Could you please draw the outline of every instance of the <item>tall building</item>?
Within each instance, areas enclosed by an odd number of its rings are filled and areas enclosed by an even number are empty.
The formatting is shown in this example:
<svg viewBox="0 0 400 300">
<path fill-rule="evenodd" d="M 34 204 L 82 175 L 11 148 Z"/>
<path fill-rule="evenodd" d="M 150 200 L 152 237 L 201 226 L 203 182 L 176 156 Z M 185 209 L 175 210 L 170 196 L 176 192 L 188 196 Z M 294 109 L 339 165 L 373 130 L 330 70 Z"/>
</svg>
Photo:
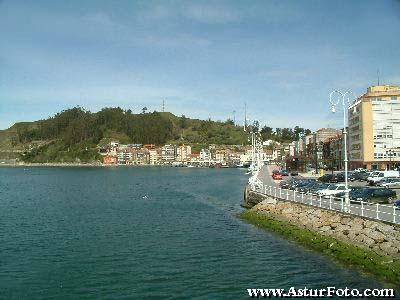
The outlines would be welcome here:
<svg viewBox="0 0 400 300">
<path fill-rule="evenodd" d="M 348 114 L 349 136 L 350 168 L 354 169 L 360 167 L 371 169 L 391 169 L 398 166 L 400 162 L 400 86 L 370 86 L 366 92 L 350 105 Z"/>
<path fill-rule="evenodd" d="M 302 151 L 304 161 L 309 167 L 313 167 L 317 169 L 323 167 L 324 167 L 324 148 L 323 150 L 324 143 L 330 139 L 335 138 L 341 134 L 341 130 L 336 129 L 332 128 L 321 128 L 314 133 L 304 136 L 302 143 L 303 153 Z"/>
<path fill-rule="evenodd" d="M 181 162 L 185 162 L 189 160 L 191 152 L 191 146 L 182 145 L 177 147 L 177 160 Z"/>
<path fill-rule="evenodd" d="M 171 162 L 175 161 L 176 153 L 176 149 L 174 145 L 170 145 L 168 144 L 163 146 L 161 152 L 162 150 L 161 157 L 162 155 L 162 160 L 167 163 L 173 163 Z"/>
<path fill-rule="evenodd" d="M 157 150 L 156 149 L 152 149 L 150 150 L 149 151 L 149 162 L 151 165 L 155 165 L 158 164 L 159 154 Z"/>
</svg>

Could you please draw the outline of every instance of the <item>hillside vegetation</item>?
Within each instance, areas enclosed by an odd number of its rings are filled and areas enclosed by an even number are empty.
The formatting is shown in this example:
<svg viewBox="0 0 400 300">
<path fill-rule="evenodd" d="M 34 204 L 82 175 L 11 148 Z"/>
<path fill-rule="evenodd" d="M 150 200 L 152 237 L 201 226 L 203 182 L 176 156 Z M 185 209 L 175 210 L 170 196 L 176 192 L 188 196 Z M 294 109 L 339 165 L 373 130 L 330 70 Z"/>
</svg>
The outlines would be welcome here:
<svg viewBox="0 0 400 300">
<path fill-rule="evenodd" d="M 158 112 L 134 114 L 129 110 L 124 110 L 120 108 L 105 108 L 95 114 L 80 107 L 76 107 L 61 112 L 50 118 L 38 121 L 18 123 L 6 130 L 0 131 L 0 149 L 2 153 L 16 153 L 23 152 L 22 159 L 28 162 L 87 162 L 99 160 L 98 146 L 107 142 L 112 139 L 116 139 L 123 143 L 155 144 L 160 145 L 168 143 L 182 143 L 191 144 L 198 148 L 210 144 L 247 144 L 247 136 L 241 127 L 234 125 L 232 121 L 218 122 L 207 120 L 190 119 L 183 116 L 179 117 L 167 112 L 163 113 Z"/>
</svg>

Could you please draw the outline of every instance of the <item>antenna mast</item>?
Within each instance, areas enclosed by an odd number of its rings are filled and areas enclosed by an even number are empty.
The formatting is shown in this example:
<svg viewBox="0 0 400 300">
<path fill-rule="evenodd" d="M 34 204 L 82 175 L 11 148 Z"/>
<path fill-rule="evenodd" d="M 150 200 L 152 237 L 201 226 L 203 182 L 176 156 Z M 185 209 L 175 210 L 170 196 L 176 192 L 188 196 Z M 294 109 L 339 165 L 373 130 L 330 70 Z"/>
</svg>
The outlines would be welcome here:
<svg viewBox="0 0 400 300">
<path fill-rule="evenodd" d="M 377 77 L 378 87 L 380 84 L 380 72 L 378 68 L 377 70 Z"/>
<path fill-rule="evenodd" d="M 247 125 L 247 104 L 245 101 L 244 106 L 244 131 L 246 131 Z"/>
<path fill-rule="evenodd" d="M 162 105 L 162 112 L 165 112 L 165 100 L 163 100 Z"/>
</svg>

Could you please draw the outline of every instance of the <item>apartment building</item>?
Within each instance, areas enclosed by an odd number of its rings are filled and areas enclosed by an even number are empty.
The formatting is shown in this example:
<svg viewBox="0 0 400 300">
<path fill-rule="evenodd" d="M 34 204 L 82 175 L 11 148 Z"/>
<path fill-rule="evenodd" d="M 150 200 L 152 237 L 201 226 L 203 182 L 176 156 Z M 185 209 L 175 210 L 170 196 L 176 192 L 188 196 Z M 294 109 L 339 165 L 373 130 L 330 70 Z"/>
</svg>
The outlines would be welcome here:
<svg viewBox="0 0 400 300">
<path fill-rule="evenodd" d="M 266 160 L 269 161 L 276 161 L 278 158 L 278 150 L 276 149 L 264 149 L 265 157 Z"/>
<path fill-rule="evenodd" d="M 176 149 L 174 145 L 166 144 L 168 145 L 164 145 L 161 150 L 161 154 L 163 162 L 169 163 L 173 163 L 171 162 L 175 161 L 176 153 Z"/>
<path fill-rule="evenodd" d="M 123 149 L 118 149 L 117 154 L 118 163 L 121 164 L 125 164 L 131 162 L 133 157 L 133 153 L 131 149 L 129 148 L 121 148 Z"/>
<path fill-rule="evenodd" d="M 190 160 L 191 148 L 191 146 L 182 145 L 177 147 L 177 160 L 180 162 L 186 162 Z"/>
<path fill-rule="evenodd" d="M 200 160 L 205 161 L 211 161 L 211 153 L 209 149 L 201 149 L 199 157 L 200 157 Z"/>
<path fill-rule="evenodd" d="M 227 150 L 216 150 L 215 153 L 215 159 L 216 161 L 221 163 L 225 163 L 225 162 L 227 159 L 228 153 L 227 155 Z"/>
<path fill-rule="evenodd" d="M 339 134 L 335 137 L 329 138 L 323 142 L 323 157 L 324 165 L 328 167 L 326 168 L 340 170 L 344 169 L 344 152 L 343 135 Z"/>
<path fill-rule="evenodd" d="M 366 92 L 350 105 L 348 114 L 349 136 L 350 168 L 354 169 L 360 167 L 371 169 L 391 169 L 399 166 L 400 160 L 400 86 L 379 85 L 381 86 L 370 86 Z"/>
<path fill-rule="evenodd" d="M 159 162 L 159 152 L 155 149 L 150 149 L 149 152 L 149 164 L 153 165 L 157 165 Z"/>
</svg>

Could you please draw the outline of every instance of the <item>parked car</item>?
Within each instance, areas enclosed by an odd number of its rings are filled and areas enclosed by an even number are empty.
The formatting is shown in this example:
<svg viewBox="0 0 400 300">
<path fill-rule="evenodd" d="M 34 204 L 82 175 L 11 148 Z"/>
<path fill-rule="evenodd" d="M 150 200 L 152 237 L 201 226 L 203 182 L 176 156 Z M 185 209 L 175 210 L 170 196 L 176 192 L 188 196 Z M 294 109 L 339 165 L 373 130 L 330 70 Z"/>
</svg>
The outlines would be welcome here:
<svg viewBox="0 0 400 300">
<path fill-rule="evenodd" d="M 293 176 L 298 176 L 299 175 L 298 171 L 294 171 L 294 170 L 290 172 L 290 175 Z"/>
<path fill-rule="evenodd" d="M 365 189 L 365 187 L 360 186 L 357 186 L 353 187 L 349 187 L 349 197 L 350 199 L 354 198 L 357 194 L 358 192 L 359 194 L 362 189 Z M 345 192 L 344 191 L 340 193 L 335 196 L 341 198 L 345 196 Z"/>
<path fill-rule="evenodd" d="M 343 182 L 345 181 L 345 177 L 344 173 L 339 173 L 337 174 L 333 174 L 333 177 L 332 177 L 330 182 L 334 183 L 338 183 Z"/>
<path fill-rule="evenodd" d="M 273 179 L 276 180 L 282 180 L 282 175 L 279 173 L 273 173 L 272 176 Z"/>
<path fill-rule="evenodd" d="M 326 189 L 320 190 L 317 193 L 318 195 L 323 196 L 335 196 L 341 193 L 346 191 L 346 189 L 345 184 L 331 184 L 333 185 L 329 185 Z"/>
<path fill-rule="evenodd" d="M 304 185 L 304 180 L 295 180 L 297 181 L 293 181 L 290 187 L 290 189 L 295 190 L 300 186 Z"/>
<path fill-rule="evenodd" d="M 272 172 L 272 174 L 276 174 L 281 172 L 277 169 L 274 169 Z"/>
<path fill-rule="evenodd" d="M 368 172 L 360 171 L 358 172 L 354 172 L 349 175 L 349 181 L 366 181 L 369 176 L 369 174 Z"/>
<path fill-rule="evenodd" d="M 337 183 L 344 182 L 345 180 L 345 178 L 344 173 L 339 173 L 335 174 L 326 174 L 320 177 L 319 178 L 318 180 L 322 182 L 331 183 Z"/>
<path fill-rule="evenodd" d="M 289 172 L 286 170 L 281 170 L 280 173 L 282 176 L 289 176 Z"/>
<path fill-rule="evenodd" d="M 397 208 L 395 209 L 400 209 L 400 200 L 397 200 L 394 204 L 394 206 Z"/>
<path fill-rule="evenodd" d="M 384 188 L 363 188 L 351 195 L 350 194 L 350 199 L 353 200 L 362 201 L 372 203 L 378 203 L 385 204 L 392 203 L 395 201 L 396 197 L 396 192 L 390 189 Z"/>
<path fill-rule="evenodd" d="M 349 173 L 348 176 L 348 180 L 352 182 L 359 180 L 360 176 L 359 177 L 360 172 L 351 172 L 353 173 Z"/>
<path fill-rule="evenodd" d="M 369 185 L 376 185 L 377 182 L 382 180 L 382 179 L 390 177 L 395 178 L 396 178 L 400 177 L 399 171 L 395 171 L 391 170 L 392 171 L 374 171 L 367 179 Z"/>
<path fill-rule="evenodd" d="M 332 177 L 333 179 L 333 174 L 326 174 L 322 176 L 317 179 L 321 182 L 327 183 L 331 182 Z"/>
<path fill-rule="evenodd" d="M 293 177 L 290 177 L 289 179 L 282 181 L 279 183 L 279 187 L 281 187 L 283 189 L 291 189 L 293 185 L 295 185 L 299 180 Z"/>
<path fill-rule="evenodd" d="M 299 192 L 306 193 L 310 193 L 312 188 L 317 184 L 318 184 L 318 182 L 314 180 L 312 181 L 310 181 L 303 185 L 297 189 Z"/>
<path fill-rule="evenodd" d="M 384 178 L 376 183 L 377 186 L 379 186 L 387 188 L 400 188 L 400 178 Z"/>
<path fill-rule="evenodd" d="M 318 191 L 326 189 L 330 186 L 329 185 L 328 183 L 315 182 L 317 183 L 309 189 L 309 192 L 312 193 L 317 194 L 318 192 Z"/>
</svg>

